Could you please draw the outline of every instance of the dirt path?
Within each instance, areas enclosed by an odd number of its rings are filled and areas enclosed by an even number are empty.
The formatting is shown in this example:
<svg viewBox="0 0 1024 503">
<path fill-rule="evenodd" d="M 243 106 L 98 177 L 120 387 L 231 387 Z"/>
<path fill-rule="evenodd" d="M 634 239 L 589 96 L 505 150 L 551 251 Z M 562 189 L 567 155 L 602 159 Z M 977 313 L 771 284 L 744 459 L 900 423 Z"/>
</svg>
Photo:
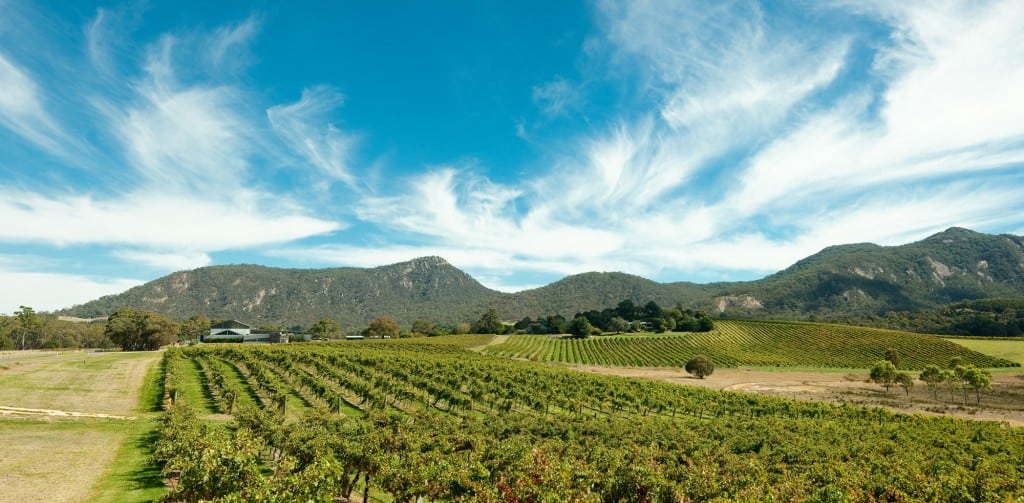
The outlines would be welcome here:
<svg viewBox="0 0 1024 503">
<path fill-rule="evenodd" d="M 506 342 L 510 335 L 495 335 L 485 344 L 478 346 L 468 348 L 470 351 L 479 352 L 490 346 L 502 344 Z"/>
<path fill-rule="evenodd" d="M 48 409 L 38 409 L 14 407 L 4 406 L 0 405 L 0 416 L 39 417 L 79 418 L 97 418 L 112 419 L 131 420 L 136 417 L 103 414 L 76 412 Z"/>
<path fill-rule="evenodd" d="M 919 381 L 908 396 L 898 387 L 887 393 L 879 385 L 868 382 L 865 371 L 831 371 L 779 370 L 718 368 L 706 379 L 697 379 L 681 369 L 663 368 L 635 368 L 588 366 L 569 366 L 580 371 L 664 381 L 687 386 L 695 386 L 800 400 L 808 400 L 882 407 L 899 412 L 944 415 L 969 419 L 1003 421 L 1015 426 L 1024 426 L 1024 374 L 1017 373 L 997 374 L 993 376 L 992 391 L 983 395 L 980 407 L 975 405 L 974 393 L 969 393 L 968 406 L 962 404 L 962 395 L 958 390 L 951 402 L 948 389 L 940 389 L 939 400 Z"/>
</svg>

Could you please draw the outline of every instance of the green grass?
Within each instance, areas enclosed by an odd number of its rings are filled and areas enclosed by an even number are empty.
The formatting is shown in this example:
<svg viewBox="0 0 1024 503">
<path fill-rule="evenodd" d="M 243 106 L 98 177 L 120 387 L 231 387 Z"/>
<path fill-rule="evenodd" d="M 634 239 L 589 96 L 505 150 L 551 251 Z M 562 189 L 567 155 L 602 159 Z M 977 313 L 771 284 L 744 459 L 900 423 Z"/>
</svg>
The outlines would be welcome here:
<svg viewBox="0 0 1024 503">
<path fill-rule="evenodd" d="M 163 368 L 162 361 L 158 361 L 149 367 L 139 393 L 139 402 L 138 406 L 141 416 L 138 420 L 131 422 L 127 437 L 120 446 L 114 459 L 94 486 L 88 501 L 95 502 L 129 503 L 153 501 L 162 495 L 166 489 L 158 466 L 152 462 L 152 447 L 158 436 L 157 429 L 156 416 L 163 408 Z"/>
<path fill-rule="evenodd" d="M 1004 339 L 955 338 L 946 338 L 945 340 L 961 345 L 968 348 L 994 357 L 1001 358 L 1019 363 L 1024 365 L 1024 338 Z"/>
<path fill-rule="evenodd" d="M 129 503 L 154 501 L 165 492 L 165 486 L 158 466 L 152 462 L 152 446 L 157 438 L 157 424 L 155 418 L 147 417 L 129 423 L 128 435 L 119 448 L 114 460 L 94 486 L 88 501 L 96 502 Z"/>
<path fill-rule="evenodd" d="M 710 355 L 718 366 L 864 368 L 883 358 L 887 348 L 895 348 L 901 356 L 903 369 L 919 369 L 928 364 L 946 365 L 952 357 L 959 357 L 979 367 L 1001 367 L 1019 364 L 1006 359 L 994 357 L 933 336 L 879 329 L 817 323 L 721 320 L 716 322 L 716 330 L 705 333 L 637 334 L 593 337 L 585 340 L 555 339 L 545 336 L 523 335 L 510 336 L 506 342 L 484 348 L 484 353 L 517 358 L 527 358 L 553 362 L 610 366 L 660 367 L 682 367 L 689 358 L 698 354 Z"/>
</svg>

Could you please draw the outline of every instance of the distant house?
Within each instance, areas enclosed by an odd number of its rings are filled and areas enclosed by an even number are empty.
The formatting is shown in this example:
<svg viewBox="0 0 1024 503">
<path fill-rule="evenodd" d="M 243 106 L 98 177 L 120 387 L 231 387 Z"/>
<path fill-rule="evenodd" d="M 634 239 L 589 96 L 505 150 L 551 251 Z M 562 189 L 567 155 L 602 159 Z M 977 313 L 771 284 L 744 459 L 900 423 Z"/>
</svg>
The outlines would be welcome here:
<svg viewBox="0 0 1024 503">
<path fill-rule="evenodd" d="M 225 342 L 256 343 L 286 343 L 290 340 L 288 334 L 278 331 L 254 330 L 250 326 L 236 320 L 229 320 L 217 324 L 211 325 L 209 334 L 200 338 L 200 342 L 208 343 Z"/>
</svg>

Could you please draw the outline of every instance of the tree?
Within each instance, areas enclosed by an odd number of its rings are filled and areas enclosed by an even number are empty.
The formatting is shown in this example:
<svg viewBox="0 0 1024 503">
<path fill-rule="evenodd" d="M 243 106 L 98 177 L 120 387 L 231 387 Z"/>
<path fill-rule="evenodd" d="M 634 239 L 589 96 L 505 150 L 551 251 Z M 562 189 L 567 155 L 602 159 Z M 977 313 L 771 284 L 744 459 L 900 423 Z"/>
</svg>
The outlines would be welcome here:
<svg viewBox="0 0 1024 503">
<path fill-rule="evenodd" d="M 374 319 L 370 321 L 369 325 L 362 333 L 365 337 L 372 338 L 398 338 L 400 331 L 400 327 L 397 322 L 387 316 L 382 316 Z"/>
<path fill-rule="evenodd" d="M 953 394 L 955 389 L 956 384 L 959 382 L 955 373 L 951 370 L 947 369 L 940 370 L 940 374 L 942 381 L 946 383 L 949 388 L 950 394 L 950 401 L 952 402 L 954 398 Z"/>
<path fill-rule="evenodd" d="M 340 332 L 340 327 L 338 323 L 329 317 L 326 317 L 321 319 L 309 328 L 309 332 L 319 339 L 329 339 L 336 338 Z"/>
<path fill-rule="evenodd" d="M 712 374 L 714 370 L 714 365 L 712 360 L 710 357 L 703 355 L 696 355 L 689 360 L 685 365 L 685 369 L 688 373 L 696 376 L 701 379 Z"/>
<path fill-rule="evenodd" d="M 938 400 L 938 386 L 943 382 L 942 369 L 933 364 L 931 364 L 926 366 L 919 376 L 920 380 L 926 383 L 926 386 L 933 391 L 936 400 Z"/>
<path fill-rule="evenodd" d="M 894 367 L 898 369 L 900 365 L 900 356 L 895 348 L 888 348 L 886 350 L 884 359 L 892 363 Z"/>
<path fill-rule="evenodd" d="M 412 330 L 413 334 L 421 334 L 427 336 L 431 336 L 436 335 L 437 327 L 431 322 L 427 320 L 420 319 L 413 321 Z"/>
<path fill-rule="evenodd" d="M 27 348 L 27 336 L 31 334 L 34 336 L 40 327 L 40 323 L 36 313 L 33 308 L 26 306 L 20 306 L 20 310 L 15 314 L 18 321 L 18 327 L 20 334 L 20 340 L 19 349 L 23 350 Z"/>
<path fill-rule="evenodd" d="M 546 318 L 548 329 L 550 334 L 562 334 L 567 332 L 567 322 L 565 318 L 561 315 L 551 315 Z"/>
<path fill-rule="evenodd" d="M 889 360 L 880 360 L 873 365 L 869 372 L 870 381 L 885 387 L 886 393 L 888 393 L 891 387 L 896 381 L 898 373 L 894 365 Z"/>
<path fill-rule="evenodd" d="M 199 315 L 194 315 L 180 325 L 178 339 L 186 341 L 197 340 L 201 336 L 209 333 L 211 324 L 211 320 L 205 316 Z"/>
<path fill-rule="evenodd" d="M 587 338 L 593 330 L 593 327 L 589 320 L 584 316 L 580 315 L 576 315 L 569 326 L 569 331 L 573 336 L 573 338 Z"/>
<path fill-rule="evenodd" d="M 909 392 L 914 386 L 914 378 L 910 374 L 902 372 L 897 372 L 895 379 L 895 383 L 904 389 L 905 393 L 909 396 Z"/>
<path fill-rule="evenodd" d="M 492 308 L 486 311 L 472 328 L 472 332 L 478 334 L 499 334 L 503 332 L 504 327 L 499 317 L 496 309 Z"/>
<path fill-rule="evenodd" d="M 980 395 L 982 390 L 991 390 L 991 375 L 986 371 L 976 368 L 972 366 L 964 372 L 964 380 L 975 390 L 977 403 L 980 404 Z"/>
<path fill-rule="evenodd" d="M 166 317 L 157 313 L 126 308 L 121 308 L 109 317 L 104 333 L 112 341 L 126 351 L 156 350 L 163 346 L 174 342 L 179 332 L 179 327 L 177 323 Z"/>
<path fill-rule="evenodd" d="M 618 333 L 622 333 L 626 331 L 630 328 L 630 323 L 623 318 L 616 316 L 611 319 L 609 323 L 609 331 Z"/>
</svg>

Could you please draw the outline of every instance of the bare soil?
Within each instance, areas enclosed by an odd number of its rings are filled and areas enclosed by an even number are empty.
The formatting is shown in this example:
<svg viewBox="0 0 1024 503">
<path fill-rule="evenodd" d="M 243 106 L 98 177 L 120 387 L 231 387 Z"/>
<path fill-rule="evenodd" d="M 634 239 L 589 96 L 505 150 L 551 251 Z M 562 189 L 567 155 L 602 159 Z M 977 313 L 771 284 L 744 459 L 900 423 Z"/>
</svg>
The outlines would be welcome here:
<svg viewBox="0 0 1024 503">
<path fill-rule="evenodd" d="M 968 391 L 966 405 L 962 391 L 954 390 L 952 395 L 947 387 L 939 387 L 937 400 L 934 392 L 918 380 L 908 396 L 900 387 L 892 387 L 888 393 L 879 385 L 869 382 L 866 371 L 830 371 L 740 368 L 720 368 L 704 379 L 695 378 L 682 369 L 584 366 L 568 366 L 580 371 L 664 381 L 686 386 L 693 386 L 794 399 L 882 407 L 899 412 L 941 415 L 977 420 L 1001 421 L 1014 426 L 1024 426 L 1024 372 L 994 374 L 992 378 L 992 390 L 982 393 L 980 406 L 973 391 Z"/>
</svg>

